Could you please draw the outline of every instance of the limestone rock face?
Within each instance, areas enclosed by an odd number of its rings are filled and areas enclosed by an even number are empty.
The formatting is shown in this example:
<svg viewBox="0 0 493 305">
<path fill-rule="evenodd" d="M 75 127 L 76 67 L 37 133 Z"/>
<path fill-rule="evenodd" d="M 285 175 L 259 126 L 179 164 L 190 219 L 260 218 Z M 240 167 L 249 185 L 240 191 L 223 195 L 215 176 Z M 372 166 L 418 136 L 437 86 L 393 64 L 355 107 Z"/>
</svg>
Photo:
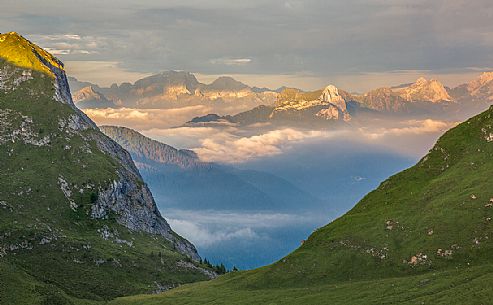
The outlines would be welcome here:
<svg viewBox="0 0 493 305">
<path fill-rule="evenodd" d="M 334 105 L 342 111 L 344 112 L 347 111 L 346 102 L 339 94 L 338 88 L 332 85 L 330 85 L 325 88 L 320 97 L 320 100 L 323 102 L 329 103 Z"/>
</svg>

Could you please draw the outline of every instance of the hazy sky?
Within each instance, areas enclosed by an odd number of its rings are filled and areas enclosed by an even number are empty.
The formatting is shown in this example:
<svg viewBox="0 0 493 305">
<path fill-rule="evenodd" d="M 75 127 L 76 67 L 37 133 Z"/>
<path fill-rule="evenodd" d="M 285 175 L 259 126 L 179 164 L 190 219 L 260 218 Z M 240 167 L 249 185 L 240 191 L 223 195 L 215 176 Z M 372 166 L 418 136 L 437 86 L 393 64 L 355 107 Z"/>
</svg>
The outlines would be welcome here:
<svg viewBox="0 0 493 305">
<path fill-rule="evenodd" d="M 393 84 L 411 80 L 422 74 L 438 77 L 453 85 L 493 66 L 493 0 L 350 0 L 342 1 L 326 0 L 298 1 L 294 0 L 244 1 L 223 0 L 193 1 L 122 0 L 116 1 L 87 0 L 83 1 L 55 0 L 32 1 L 16 0 L 2 0 L 0 15 L 0 32 L 17 31 L 55 53 L 66 62 L 69 72 L 81 78 L 105 84 L 135 79 L 144 75 L 170 69 L 185 70 L 198 73 L 207 81 L 214 75 L 229 74 L 254 85 L 276 86 L 282 84 L 295 85 L 305 88 L 318 88 L 330 82 L 350 90 L 362 90 L 382 84 Z"/>
</svg>

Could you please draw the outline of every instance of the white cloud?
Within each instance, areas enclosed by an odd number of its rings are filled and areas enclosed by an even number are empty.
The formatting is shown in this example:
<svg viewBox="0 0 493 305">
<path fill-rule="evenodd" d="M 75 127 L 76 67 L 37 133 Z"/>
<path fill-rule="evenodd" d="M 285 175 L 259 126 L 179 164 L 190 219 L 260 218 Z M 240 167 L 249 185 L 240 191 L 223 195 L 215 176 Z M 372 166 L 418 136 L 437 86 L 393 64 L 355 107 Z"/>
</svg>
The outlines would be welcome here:
<svg viewBox="0 0 493 305">
<path fill-rule="evenodd" d="M 308 138 L 325 137 L 328 133 L 321 131 L 302 131 L 289 128 L 284 129 L 273 130 L 263 134 L 246 137 L 239 137 L 232 135 L 226 138 L 223 133 L 222 138 L 206 138 L 201 141 L 201 147 L 194 149 L 201 159 L 205 161 L 216 161 L 232 163 L 246 161 L 255 158 L 276 155 L 282 153 L 283 149 L 288 148 L 290 144 L 298 142 Z"/>
<path fill-rule="evenodd" d="M 428 119 L 422 120 L 410 120 L 402 122 L 396 127 L 383 127 L 381 128 L 363 127 L 358 130 L 365 136 L 371 139 L 376 139 L 388 136 L 414 135 L 418 135 L 422 134 L 443 132 L 458 124 L 457 122 L 451 122 L 438 120 Z"/>
<path fill-rule="evenodd" d="M 332 140 L 340 140 L 366 143 L 370 145 L 375 145 L 387 148 L 399 153 L 415 156 L 419 156 L 426 152 L 435 141 L 438 136 L 458 124 L 455 122 L 427 119 L 422 120 L 415 120 L 376 122 L 368 123 L 367 127 L 355 128 L 349 127 L 337 130 L 300 130 L 288 128 L 268 131 L 257 135 L 239 136 L 240 132 L 235 128 L 220 130 L 212 128 L 202 131 L 201 138 L 197 137 L 201 145 L 194 150 L 202 160 L 227 163 L 239 163 L 259 158 L 282 154 L 296 145 L 303 145 L 308 141 L 316 141 L 330 144 Z M 190 135 L 193 129 L 182 130 L 182 136 Z"/>
<path fill-rule="evenodd" d="M 214 231 L 209 229 L 203 225 L 190 222 L 186 220 L 172 219 L 167 219 L 174 231 L 188 239 L 195 245 L 199 247 L 209 247 L 221 242 L 236 239 L 257 239 L 261 237 L 258 234 L 250 228 L 242 228 L 238 229 L 224 228 L 219 231 Z"/>
<path fill-rule="evenodd" d="M 92 36 L 81 36 L 77 34 L 59 34 L 57 35 L 29 35 L 29 38 L 54 55 L 84 55 L 97 54 L 103 48 L 106 46 L 106 39 L 104 38 Z"/>
<path fill-rule="evenodd" d="M 220 58 L 218 59 L 213 59 L 210 61 L 212 64 L 229 65 L 231 66 L 244 65 L 248 64 L 252 62 L 252 59 L 250 58 Z"/>
</svg>

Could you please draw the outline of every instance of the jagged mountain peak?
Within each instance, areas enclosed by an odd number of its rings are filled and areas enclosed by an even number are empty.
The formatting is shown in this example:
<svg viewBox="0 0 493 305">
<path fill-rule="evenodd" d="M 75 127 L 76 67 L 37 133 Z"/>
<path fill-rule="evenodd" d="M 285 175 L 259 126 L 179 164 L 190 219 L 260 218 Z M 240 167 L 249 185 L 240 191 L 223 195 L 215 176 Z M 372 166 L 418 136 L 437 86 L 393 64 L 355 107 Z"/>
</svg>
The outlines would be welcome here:
<svg viewBox="0 0 493 305">
<path fill-rule="evenodd" d="M 336 97 L 340 97 L 337 87 L 331 84 L 327 86 L 326 86 L 321 95 L 320 99 L 324 101 L 331 102 L 329 101 Z"/>
</svg>

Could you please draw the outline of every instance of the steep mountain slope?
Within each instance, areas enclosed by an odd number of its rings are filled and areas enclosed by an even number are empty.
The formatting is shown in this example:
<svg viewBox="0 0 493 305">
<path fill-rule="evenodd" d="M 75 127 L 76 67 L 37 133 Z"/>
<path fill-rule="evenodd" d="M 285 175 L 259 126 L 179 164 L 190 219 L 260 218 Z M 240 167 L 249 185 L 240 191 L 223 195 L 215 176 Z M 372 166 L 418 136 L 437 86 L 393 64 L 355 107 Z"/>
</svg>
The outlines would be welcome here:
<svg viewBox="0 0 493 305">
<path fill-rule="evenodd" d="M 143 181 L 130 156 L 122 147 L 100 132 L 94 123 L 75 107 L 71 97 L 62 62 L 16 33 L 0 34 L 0 182 L 0 293 L 0 302 L 12 305 L 12 292 L 17 282 L 22 288 L 16 296 L 15 304 L 68 304 L 76 299 L 105 300 L 118 296 L 166 289 L 183 283 L 207 279 L 215 275 L 197 263 L 199 257 L 193 245 L 175 233 L 161 216 L 147 186 Z"/>
<path fill-rule="evenodd" d="M 202 166 L 207 166 L 201 163 L 195 153 L 189 150 L 179 150 L 166 144 L 150 139 L 131 129 L 123 127 L 107 126 L 101 126 L 100 130 L 119 144 L 132 154 L 133 158 L 136 162 L 143 162 L 150 161 L 162 164 L 175 165 L 181 168 L 186 168 Z"/>
<path fill-rule="evenodd" d="M 133 130 L 124 127 L 102 126 L 101 130 L 130 152 L 144 178 L 152 190 L 161 208 L 200 210 L 208 209 L 236 211 L 241 210 L 270 210 L 278 212 L 288 210 L 307 210 L 321 203 L 318 199 L 287 181 L 274 175 L 252 170 L 241 170 L 228 166 L 200 161 L 193 151 L 176 149 L 170 146 L 148 138 Z"/>
<path fill-rule="evenodd" d="M 336 304 L 383 304 L 400 303 L 411 304 L 432 302 L 436 304 L 488 304 L 493 296 L 493 289 L 488 285 L 493 277 L 491 262 L 493 246 L 491 238 L 493 231 L 493 183 L 491 178 L 493 174 L 493 107 L 483 113 L 455 127 L 442 136 L 428 154 L 414 166 L 384 181 L 379 187 L 364 198 L 348 213 L 326 226 L 314 232 L 302 246 L 291 254 L 272 265 L 252 271 L 229 275 L 211 283 L 190 286 L 163 296 L 123 299 L 114 304 L 152 304 L 157 301 L 161 304 L 184 304 L 192 304 L 207 301 L 216 304 L 246 304 L 256 302 L 287 304 L 311 303 L 316 304 L 331 301 Z"/>
</svg>

